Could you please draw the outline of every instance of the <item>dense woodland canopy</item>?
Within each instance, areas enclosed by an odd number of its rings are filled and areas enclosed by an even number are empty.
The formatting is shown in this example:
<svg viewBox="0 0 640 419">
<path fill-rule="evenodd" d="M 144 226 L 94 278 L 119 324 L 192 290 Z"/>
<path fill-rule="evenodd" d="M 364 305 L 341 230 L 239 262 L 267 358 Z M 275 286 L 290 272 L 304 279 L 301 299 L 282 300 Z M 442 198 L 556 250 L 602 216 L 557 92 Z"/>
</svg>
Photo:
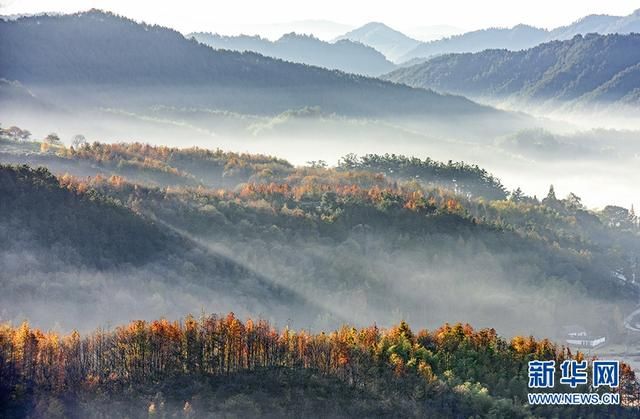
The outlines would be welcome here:
<svg viewBox="0 0 640 419">
<path fill-rule="evenodd" d="M 349 155 L 343 158 L 338 167 L 344 170 L 374 172 L 384 173 L 390 179 L 408 180 L 413 179 L 417 181 L 436 185 L 463 194 L 494 200 L 506 199 L 507 195 L 505 188 L 500 181 L 485 170 L 475 165 L 466 164 L 462 162 L 455 162 L 441 163 L 428 158 L 424 160 L 414 157 L 410 158 L 402 155 L 367 155 L 360 157 Z"/>
<path fill-rule="evenodd" d="M 632 370 L 624 363 L 621 368 L 622 406 L 596 407 L 533 407 L 526 405 L 527 383 L 527 362 L 533 359 L 562 361 L 569 358 L 584 359 L 583 353 L 575 354 L 548 341 L 516 336 L 509 341 L 499 337 L 493 329 L 475 330 L 468 325 L 448 324 L 431 331 L 424 330 L 414 333 L 405 321 L 387 330 L 374 326 L 358 329 L 346 326 L 332 332 L 314 334 L 303 330 L 275 329 L 266 321 L 242 321 L 231 313 L 225 316 L 188 317 L 178 323 L 163 319 L 150 322 L 138 321 L 110 330 L 100 329 L 84 336 L 75 331 L 65 336 L 32 328 L 26 323 L 16 327 L 0 326 L 0 396 L 4 414 L 10 416 L 62 417 L 68 414 L 79 417 L 98 417 L 119 415 L 123 417 L 207 417 L 211 415 L 339 417 L 368 416 L 412 417 L 467 417 L 472 414 L 487 417 L 614 417 L 636 417 L 638 409 L 628 407 L 640 398 L 640 387 Z"/>
<path fill-rule="evenodd" d="M 11 169 L 0 167 L 0 186 L 2 193 L 0 209 L 3 215 L 3 227 L 8 230 L 27 229 L 44 247 L 83 244 L 76 247 L 79 253 L 78 257 L 87 263 L 94 262 L 99 267 L 106 260 L 137 264 L 143 263 L 162 247 L 162 241 L 167 238 L 159 231 L 110 199 L 91 190 L 79 197 L 71 194 L 60 186 L 59 181 L 45 168 L 32 169 L 27 166 L 18 166 Z M 101 234 L 92 236 L 91 240 L 86 240 L 85 235 L 96 225 L 100 226 Z M 65 208 L 68 217 L 73 214 L 73 220 L 64 220 L 65 215 L 60 213 L 60 208 Z M 19 217 L 17 213 L 25 210 L 29 212 L 28 217 Z"/>
</svg>

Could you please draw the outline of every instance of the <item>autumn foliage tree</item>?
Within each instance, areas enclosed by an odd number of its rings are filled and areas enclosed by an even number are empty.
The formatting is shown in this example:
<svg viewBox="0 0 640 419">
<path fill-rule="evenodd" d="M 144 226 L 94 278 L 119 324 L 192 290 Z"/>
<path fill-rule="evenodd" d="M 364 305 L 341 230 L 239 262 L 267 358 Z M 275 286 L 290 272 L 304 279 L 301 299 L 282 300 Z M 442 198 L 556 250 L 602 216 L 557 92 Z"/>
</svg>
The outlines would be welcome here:
<svg viewBox="0 0 640 419">
<path fill-rule="evenodd" d="M 226 376 L 244 371 L 278 368 L 309 370 L 336 377 L 353 387 L 375 392 L 410 393 L 419 400 L 440 399 L 440 409 L 448 414 L 459 410 L 454 400 L 442 396 L 448 391 L 458 391 L 478 400 L 469 403 L 475 409 L 490 408 L 494 403 L 483 395 L 489 394 L 499 399 L 523 400 L 526 396 L 526 369 L 528 360 L 555 360 L 558 364 L 571 357 L 582 358 L 580 353 L 574 355 L 545 339 L 537 340 L 531 337 L 516 337 L 509 341 L 500 338 L 493 329 L 474 330 L 470 325 L 445 325 L 432 331 L 422 330 L 415 334 L 405 321 L 385 331 L 375 326 L 359 329 L 346 326 L 330 333 L 313 334 L 303 330 L 296 331 L 286 328 L 278 331 L 263 320 L 242 322 L 232 312 L 225 316 L 211 315 L 198 318 L 188 316 L 180 322 L 163 319 L 150 322 L 138 320 L 111 330 L 100 329 L 82 337 L 76 330 L 65 336 L 33 329 L 26 322 L 17 327 L 6 325 L 0 326 L 0 381 L 3 397 L 17 399 L 36 391 L 50 394 L 93 393 L 100 391 L 120 392 L 132 387 L 150 384 L 178 376 L 202 377 L 211 376 Z M 620 389 L 628 406 L 638 400 L 639 388 L 632 371 L 623 364 L 623 384 Z"/>
</svg>

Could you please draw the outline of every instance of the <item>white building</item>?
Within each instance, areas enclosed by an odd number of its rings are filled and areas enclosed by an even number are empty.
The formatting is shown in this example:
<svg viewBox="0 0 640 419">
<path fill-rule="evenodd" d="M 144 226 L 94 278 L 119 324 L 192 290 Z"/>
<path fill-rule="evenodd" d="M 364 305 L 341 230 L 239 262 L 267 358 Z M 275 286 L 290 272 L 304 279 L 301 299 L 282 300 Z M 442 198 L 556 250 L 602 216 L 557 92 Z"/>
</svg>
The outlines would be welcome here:
<svg viewBox="0 0 640 419">
<path fill-rule="evenodd" d="M 568 345 L 580 347 L 590 348 L 594 348 L 603 345 L 606 341 L 606 337 L 602 336 L 593 336 L 588 333 L 584 327 L 576 325 L 569 326 L 564 326 L 563 329 L 565 340 Z"/>
<path fill-rule="evenodd" d="M 606 337 L 602 336 L 597 337 L 589 336 L 582 337 L 577 337 L 573 338 L 567 336 L 566 343 L 573 346 L 585 347 L 590 348 L 594 348 L 604 344 L 606 341 Z"/>
</svg>

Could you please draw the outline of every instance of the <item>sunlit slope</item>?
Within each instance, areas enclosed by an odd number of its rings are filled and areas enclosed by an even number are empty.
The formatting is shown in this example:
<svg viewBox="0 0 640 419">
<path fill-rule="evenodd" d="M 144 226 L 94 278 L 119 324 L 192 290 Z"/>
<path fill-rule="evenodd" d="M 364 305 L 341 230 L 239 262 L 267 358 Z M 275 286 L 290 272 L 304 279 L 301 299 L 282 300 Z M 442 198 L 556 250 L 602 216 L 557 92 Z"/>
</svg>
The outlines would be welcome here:
<svg viewBox="0 0 640 419">
<path fill-rule="evenodd" d="M 179 230 L 138 213 L 117 200 L 85 187 L 70 189 L 45 168 L 32 169 L 27 166 L 0 166 L 0 235 L 3 245 L 0 252 L 3 307 L 11 307 L 11 314 L 3 310 L 3 317 L 23 316 L 51 328 L 55 323 L 67 327 L 73 315 L 81 318 L 76 327 L 92 326 L 133 317 L 145 318 L 189 309 L 198 310 L 210 305 L 235 305 L 246 313 L 268 313 L 269 318 L 285 321 L 293 310 L 299 314 L 301 319 L 312 319 L 320 313 L 315 306 L 267 277 L 215 250 Z"/>
</svg>

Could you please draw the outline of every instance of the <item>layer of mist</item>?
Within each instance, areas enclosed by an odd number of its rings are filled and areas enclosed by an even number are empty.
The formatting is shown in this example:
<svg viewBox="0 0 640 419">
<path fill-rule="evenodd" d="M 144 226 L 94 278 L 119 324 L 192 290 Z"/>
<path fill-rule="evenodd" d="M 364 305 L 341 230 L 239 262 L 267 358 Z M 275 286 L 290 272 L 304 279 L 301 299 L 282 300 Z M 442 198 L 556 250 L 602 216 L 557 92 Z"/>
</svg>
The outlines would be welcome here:
<svg viewBox="0 0 640 419">
<path fill-rule="evenodd" d="M 449 120 L 408 118 L 380 119 L 346 117 L 324 112 L 317 108 L 303 108 L 282 113 L 273 117 L 199 108 L 180 108 L 160 106 L 132 112 L 117 107 L 79 113 L 47 112 L 37 113 L 0 107 L 0 117 L 5 125 L 29 126 L 35 139 L 55 131 L 68 145 L 75 134 L 82 134 L 90 141 L 121 142 L 140 141 L 152 144 L 182 147 L 198 146 L 207 148 L 276 155 L 300 165 L 312 160 L 322 160 L 333 166 L 345 154 L 392 153 L 434 158 L 441 161 L 460 160 L 481 165 L 499 177 L 510 190 L 520 187 L 527 195 L 543 197 L 552 183 L 562 197 L 572 192 L 580 196 L 588 207 L 599 208 L 612 204 L 628 207 L 632 204 L 639 208 L 637 185 L 640 179 L 640 173 L 636 170 L 640 157 L 640 126 L 634 122 L 626 129 L 597 128 L 597 117 L 591 116 L 589 126 L 552 119 L 541 118 L 533 125 L 497 127 L 490 117 L 464 117 L 465 122 L 458 127 Z"/>
</svg>

